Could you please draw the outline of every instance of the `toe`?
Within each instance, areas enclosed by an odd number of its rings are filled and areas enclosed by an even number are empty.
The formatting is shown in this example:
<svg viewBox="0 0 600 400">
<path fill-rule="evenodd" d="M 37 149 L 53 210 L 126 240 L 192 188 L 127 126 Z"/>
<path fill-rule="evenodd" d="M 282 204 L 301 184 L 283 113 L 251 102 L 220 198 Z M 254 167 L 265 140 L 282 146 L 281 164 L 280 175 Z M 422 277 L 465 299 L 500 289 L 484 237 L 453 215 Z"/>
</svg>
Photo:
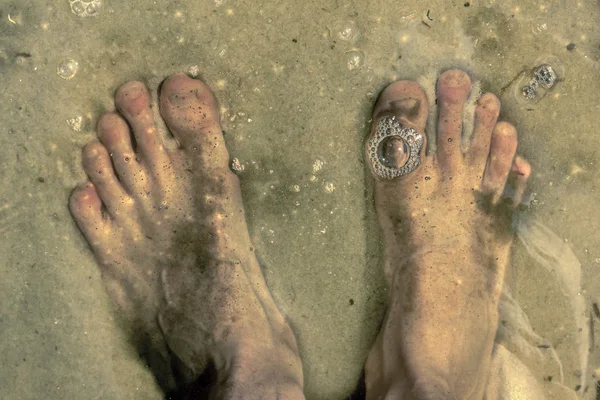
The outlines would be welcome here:
<svg viewBox="0 0 600 400">
<path fill-rule="evenodd" d="M 423 134 L 428 116 L 428 103 L 426 95 L 424 91 L 418 83 L 413 81 L 399 81 L 393 83 L 386 87 L 379 97 L 373 111 L 374 119 L 382 115 L 389 114 L 396 115 L 402 124 L 412 128 Z"/>
<path fill-rule="evenodd" d="M 142 82 L 132 81 L 120 86 L 115 95 L 115 103 L 118 109 L 128 121 L 132 129 L 136 143 L 136 149 L 141 160 L 149 170 L 157 174 L 160 174 L 169 160 L 166 150 L 156 127 L 153 114 L 151 108 L 151 98 L 150 94 L 145 86 Z"/>
<path fill-rule="evenodd" d="M 80 229 L 83 233 L 90 244 L 94 247 L 100 242 L 107 228 L 108 222 L 102 217 L 102 203 L 100 198 L 97 193 L 93 184 L 89 182 L 80 186 L 75 189 L 71 195 L 69 202 L 69 207 L 72 214 Z"/>
<path fill-rule="evenodd" d="M 160 112 L 171 132 L 184 150 L 193 157 L 195 162 L 199 163 L 198 170 L 209 172 L 215 169 L 228 168 L 229 157 L 222 134 L 219 122 L 219 112 L 216 99 L 206 84 L 199 80 L 190 78 L 183 74 L 177 74 L 167 79 L 162 86 L 160 96 Z"/>
<path fill-rule="evenodd" d="M 517 131 L 511 124 L 504 122 L 498 122 L 492 133 L 490 151 L 482 183 L 483 191 L 492 194 L 494 201 L 498 200 L 504 188 L 515 157 L 517 146 Z"/>
<path fill-rule="evenodd" d="M 462 121 L 464 105 L 470 92 L 471 84 L 470 78 L 464 71 L 458 70 L 450 70 L 441 74 L 437 84 L 438 123 L 437 132 L 437 157 L 442 167 L 451 174 L 457 170 L 462 161 L 461 136 L 462 138 Z"/>
<path fill-rule="evenodd" d="M 99 139 L 108 151 L 113 163 L 118 177 L 126 189 L 130 193 L 137 193 L 144 190 L 148 183 L 145 170 L 139 162 L 139 159 L 134 152 L 131 141 L 131 136 L 126 121 L 119 115 L 115 113 L 106 113 L 99 119 L 97 130 Z"/>
<path fill-rule="evenodd" d="M 120 213 L 125 212 L 131 202 L 130 197 L 123 188 L 115 175 L 108 152 L 104 146 L 96 141 L 85 146 L 83 152 L 83 165 L 84 169 L 94 186 L 99 197 L 109 213 L 114 217 Z"/>
<path fill-rule="evenodd" d="M 376 133 L 378 125 L 383 118 L 389 116 L 395 116 L 403 127 L 412 128 L 422 135 L 424 140 L 421 155 L 424 156 L 426 146 L 425 127 L 428 115 L 428 101 L 425 93 L 419 84 L 413 81 L 398 81 L 386 87 L 379 97 L 373 112 L 373 124 L 369 138 L 370 140 Z M 388 140 L 381 142 L 378 149 L 371 148 L 369 141 L 366 142 L 367 159 L 375 176 L 379 176 L 376 172 L 377 166 L 370 154 L 376 154 L 383 163 L 382 156 L 391 167 L 400 168 L 408 161 L 409 149 L 401 139 L 392 141 Z"/>
<path fill-rule="evenodd" d="M 516 156 L 512 165 L 511 174 L 513 177 L 514 193 L 513 197 L 514 207 L 518 206 L 522 200 L 527 186 L 527 182 L 531 174 L 531 166 L 527 160 L 520 156 Z"/>
<path fill-rule="evenodd" d="M 475 123 L 474 130 L 469 150 L 465 155 L 465 161 L 470 164 L 473 168 L 477 169 L 477 175 L 480 180 L 482 178 L 489 153 L 492 133 L 497 121 L 500 110 L 500 100 L 494 94 L 488 93 L 484 93 L 478 101 L 475 111 Z"/>
</svg>

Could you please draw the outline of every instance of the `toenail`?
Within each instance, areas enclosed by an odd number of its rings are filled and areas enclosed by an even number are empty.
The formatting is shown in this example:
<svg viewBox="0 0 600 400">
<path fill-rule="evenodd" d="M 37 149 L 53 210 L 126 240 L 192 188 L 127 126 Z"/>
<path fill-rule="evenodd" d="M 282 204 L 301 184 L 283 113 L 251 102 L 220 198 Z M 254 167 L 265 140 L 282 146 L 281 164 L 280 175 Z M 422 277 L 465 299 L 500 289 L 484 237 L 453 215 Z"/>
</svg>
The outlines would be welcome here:
<svg viewBox="0 0 600 400">
<path fill-rule="evenodd" d="M 186 105 L 197 100 L 197 93 L 196 89 L 191 90 L 187 89 L 183 89 L 176 93 L 172 94 L 168 96 L 169 102 L 174 105 Z"/>
<path fill-rule="evenodd" d="M 105 131 L 110 130 L 121 122 L 120 117 L 112 113 L 109 113 L 102 115 L 98 123 L 98 129 L 101 130 Z"/>
<path fill-rule="evenodd" d="M 102 126 L 106 128 L 111 128 L 115 126 L 117 122 L 117 119 L 112 117 L 107 117 L 102 119 Z"/>
<path fill-rule="evenodd" d="M 455 75 L 453 73 L 450 77 L 446 78 L 445 82 L 446 86 L 451 87 L 458 87 L 461 85 L 461 81 L 463 81 Z"/>
<path fill-rule="evenodd" d="M 130 86 L 124 90 L 123 96 L 128 100 L 135 100 L 139 98 L 143 93 L 144 89 L 142 88 L 138 85 L 132 85 Z"/>
<path fill-rule="evenodd" d="M 444 85 L 451 88 L 456 88 L 461 87 L 465 85 L 468 77 L 464 72 L 460 71 L 453 71 L 444 73 L 443 80 Z"/>
<path fill-rule="evenodd" d="M 416 99 L 410 98 L 404 99 L 390 102 L 391 107 L 400 114 L 405 116 L 410 117 L 414 116 L 418 114 L 420 101 Z"/>
<path fill-rule="evenodd" d="M 483 95 L 478 101 L 478 104 L 482 107 L 486 109 L 494 110 L 499 108 L 500 104 L 499 105 L 499 101 L 495 96 L 486 94 L 487 95 Z"/>
<path fill-rule="evenodd" d="M 83 154 L 84 159 L 89 161 L 93 161 L 97 159 L 101 156 L 101 152 L 100 151 L 101 145 L 98 143 L 90 143 L 84 147 Z"/>
<path fill-rule="evenodd" d="M 507 138 L 517 138 L 517 132 L 513 125 L 510 124 L 505 122 L 499 122 L 496 126 L 494 130 L 494 135 L 495 135 Z"/>
</svg>

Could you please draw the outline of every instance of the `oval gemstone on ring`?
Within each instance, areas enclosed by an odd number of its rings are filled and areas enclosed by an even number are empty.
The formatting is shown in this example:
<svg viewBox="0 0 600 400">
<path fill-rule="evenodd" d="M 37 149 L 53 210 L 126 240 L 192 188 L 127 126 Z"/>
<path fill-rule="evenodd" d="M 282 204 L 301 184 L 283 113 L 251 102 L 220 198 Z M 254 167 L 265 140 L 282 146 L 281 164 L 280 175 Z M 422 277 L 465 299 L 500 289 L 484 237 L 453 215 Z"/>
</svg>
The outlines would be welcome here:
<svg viewBox="0 0 600 400">
<path fill-rule="evenodd" d="M 374 129 L 373 135 L 367 144 L 367 149 L 368 159 L 372 167 L 374 173 L 382 179 L 391 179 L 408 174 L 417 168 L 420 164 L 420 152 L 424 143 L 424 139 L 422 135 L 417 132 L 412 128 L 402 126 L 395 116 L 384 116 L 377 123 Z"/>
<path fill-rule="evenodd" d="M 382 140 L 379 145 L 378 152 L 378 156 L 381 163 L 388 168 L 401 168 L 406 164 L 410 156 L 410 148 L 407 142 L 402 138 L 398 136 L 391 136 Z"/>
</svg>

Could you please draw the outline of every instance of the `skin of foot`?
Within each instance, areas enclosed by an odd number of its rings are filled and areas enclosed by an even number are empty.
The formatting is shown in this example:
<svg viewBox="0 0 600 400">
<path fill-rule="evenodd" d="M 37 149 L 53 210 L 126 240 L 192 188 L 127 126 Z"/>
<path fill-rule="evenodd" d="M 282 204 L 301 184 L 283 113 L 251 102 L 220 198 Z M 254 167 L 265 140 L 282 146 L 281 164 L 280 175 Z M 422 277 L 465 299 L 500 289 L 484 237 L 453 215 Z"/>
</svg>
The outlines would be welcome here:
<svg viewBox="0 0 600 400">
<path fill-rule="evenodd" d="M 126 326 L 130 329 L 134 343 L 154 373 L 164 392 L 197 391 L 198 398 L 231 399 L 302 399 L 303 375 L 295 338 L 289 326 L 275 305 L 267 287 L 248 234 L 238 178 L 229 169 L 229 156 L 220 127 L 217 101 L 206 84 L 179 73 L 162 83 L 159 99 L 160 114 L 170 133 L 161 132 L 156 126 L 149 92 L 142 82 L 129 82 L 118 88 L 115 97 L 116 112 L 105 113 L 97 123 L 98 140 L 88 144 L 83 151 L 83 167 L 90 180 L 73 191 L 69 209 L 97 259 L 106 288 Z"/>
<path fill-rule="evenodd" d="M 488 379 L 498 321 L 498 306 L 512 239 L 511 212 L 522 196 L 531 168 L 524 159 L 515 156 L 517 145 L 517 129 L 505 122 L 497 122 L 501 104 L 496 96 L 487 92 L 479 98 L 476 106 L 474 131 L 467 149 L 463 149 L 463 108 L 472 88 L 469 76 L 461 70 L 450 70 L 441 74 L 437 83 L 437 102 L 438 114 L 435 146 L 425 144 L 421 152 L 421 163 L 412 173 L 392 179 L 380 178 L 373 168 L 376 209 L 385 245 L 384 269 L 388 292 L 388 310 L 380 333 L 368 357 L 365 368 L 367 399 L 433 400 L 438 399 L 478 400 L 483 398 Z M 388 86 L 380 95 L 374 110 L 372 137 L 379 121 L 386 116 L 395 116 L 402 126 L 411 128 L 424 135 L 428 113 L 428 101 L 423 89 L 414 81 L 399 81 Z M 381 156 L 399 168 L 407 160 L 407 147 L 397 140 L 383 145 Z M 501 195 L 510 176 L 515 195 L 512 202 L 503 200 Z"/>
</svg>

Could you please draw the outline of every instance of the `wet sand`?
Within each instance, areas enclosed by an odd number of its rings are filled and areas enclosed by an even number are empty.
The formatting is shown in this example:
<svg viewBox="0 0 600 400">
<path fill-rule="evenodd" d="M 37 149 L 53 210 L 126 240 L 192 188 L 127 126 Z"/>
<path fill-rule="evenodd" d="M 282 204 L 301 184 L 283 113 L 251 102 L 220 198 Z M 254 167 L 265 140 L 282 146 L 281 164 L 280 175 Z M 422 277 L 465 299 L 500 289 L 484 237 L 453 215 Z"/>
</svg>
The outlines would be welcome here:
<svg viewBox="0 0 600 400">
<path fill-rule="evenodd" d="M 104 2 L 97 17 L 81 18 L 72 13 L 66 0 L 49 7 L 32 1 L 0 4 L 0 87 L 5 89 L 0 114 L 3 125 L 0 137 L 0 227 L 1 241 L 0 398 L 157 399 L 161 397 L 152 379 L 127 345 L 100 281 L 93 257 L 68 212 L 67 199 L 72 187 L 85 178 L 80 165 L 81 146 L 91 138 L 99 114 L 112 108 L 112 95 L 119 83 L 140 78 L 154 87 L 167 75 L 197 66 L 200 75 L 215 92 L 221 106 L 226 141 L 232 154 L 245 168 L 240 173 L 251 233 L 275 298 L 296 331 L 304 363 L 308 399 L 342 399 L 356 387 L 365 357 L 383 316 L 384 293 L 379 235 L 362 148 L 376 94 L 394 79 L 418 79 L 432 96 L 436 73 L 451 66 L 464 67 L 480 80 L 482 88 L 499 94 L 504 105 L 501 117 L 515 124 L 520 134 L 520 151 L 535 167 L 530 190 L 536 194 L 527 214 L 546 225 L 569 244 L 582 265 L 583 296 L 600 296 L 600 245 L 598 209 L 600 152 L 599 87 L 600 30 L 596 29 L 600 11 L 596 1 L 524 4 L 516 2 L 415 2 L 374 1 L 366 5 L 333 1 L 274 4 L 222 1 L 174 2 L 165 8 L 163 2 Z M 578 368 L 574 338 L 577 331 L 569 304 L 552 277 L 517 244 L 510 278 L 513 294 L 528 315 L 536 332 L 550 341 L 562 360 L 566 387 L 576 387 Z M 561 60 L 565 78 L 538 103 L 519 102 L 513 89 L 519 75 L 551 55 Z M 71 80 L 58 76 L 57 67 L 68 58 L 78 61 L 79 69 Z M 594 343 L 590 364 L 600 368 L 600 351 Z M 67 120 L 81 115 L 81 130 L 74 131 Z"/>
</svg>

